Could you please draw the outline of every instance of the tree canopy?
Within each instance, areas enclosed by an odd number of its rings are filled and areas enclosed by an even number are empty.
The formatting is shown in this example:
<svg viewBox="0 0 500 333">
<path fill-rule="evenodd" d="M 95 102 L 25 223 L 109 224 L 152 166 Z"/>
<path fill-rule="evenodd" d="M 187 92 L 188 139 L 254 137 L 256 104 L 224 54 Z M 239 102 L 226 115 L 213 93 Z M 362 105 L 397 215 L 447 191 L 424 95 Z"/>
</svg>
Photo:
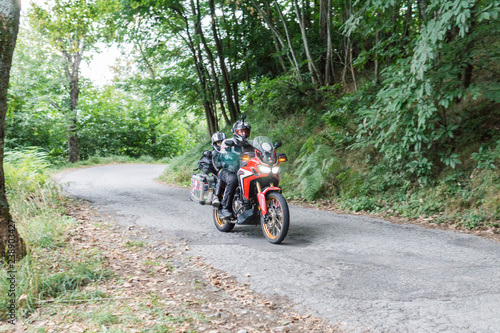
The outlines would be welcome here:
<svg viewBox="0 0 500 333">
<path fill-rule="evenodd" d="M 71 156 L 71 146 L 64 148 L 65 142 L 78 135 L 82 158 L 98 154 L 150 155 L 158 158 L 175 156 L 208 139 L 217 130 L 227 131 L 242 113 L 248 113 L 254 132 L 273 133 L 289 143 L 283 146 L 296 162 L 288 168 L 284 181 L 294 185 L 300 195 L 312 199 L 331 194 L 346 199 L 390 191 L 407 194 L 440 184 L 472 184 L 477 174 L 498 169 L 499 120 L 499 2 L 494 0 L 378 0 L 364 1 L 342 0 L 110 0 L 76 1 L 56 0 L 54 6 L 35 6 L 30 12 L 31 27 L 24 28 L 14 63 L 14 77 L 11 85 L 7 142 L 9 147 L 36 145 L 44 147 L 54 156 Z M 99 87 L 78 76 L 83 51 L 97 46 L 100 40 L 122 46 L 122 57 L 115 67 L 116 77 L 107 87 Z M 367 180 L 377 183 L 369 189 L 366 185 Z"/>
</svg>

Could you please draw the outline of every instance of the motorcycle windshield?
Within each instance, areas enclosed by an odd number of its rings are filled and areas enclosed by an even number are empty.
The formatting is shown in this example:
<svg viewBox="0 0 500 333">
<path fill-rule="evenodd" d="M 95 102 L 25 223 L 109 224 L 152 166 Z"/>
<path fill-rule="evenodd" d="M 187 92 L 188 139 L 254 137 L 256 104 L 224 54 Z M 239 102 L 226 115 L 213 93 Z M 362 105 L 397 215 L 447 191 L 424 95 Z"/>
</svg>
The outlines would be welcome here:
<svg viewBox="0 0 500 333">
<path fill-rule="evenodd" d="M 263 136 L 259 136 L 253 139 L 253 147 L 261 153 L 261 157 L 262 162 L 267 163 L 273 163 L 275 158 L 273 142 L 272 141 L 269 137 Z"/>
</svg>

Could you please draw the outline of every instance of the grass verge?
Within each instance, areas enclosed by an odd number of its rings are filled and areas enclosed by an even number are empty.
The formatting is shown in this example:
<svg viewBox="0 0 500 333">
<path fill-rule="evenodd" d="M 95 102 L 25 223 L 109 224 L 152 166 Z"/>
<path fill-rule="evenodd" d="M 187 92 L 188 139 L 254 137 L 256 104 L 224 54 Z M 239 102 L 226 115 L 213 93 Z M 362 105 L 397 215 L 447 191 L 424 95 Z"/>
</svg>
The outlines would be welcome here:
<svg viewBox="0 0 500 333">
<path fill-rule="evenodd" d="M 49 299 L 59 299 L 78 291 L 81 287 L 107 279 L 113 274 L 105 268 L 105 261 L 100 252 L 90 248 L 79 252 L 73 252 L 66 240 L 70 231 L 77 227 L 77 220 L 66 215 L 66 207 L 71 203 L 65 198 L 61 197 L 57 185 L 49 179 L 47 169 L 49 165 L 44 154 L 34 150 L 24 150 L 7 154 L 5 163 L 7 192 L 10 211 L 18 229 L 27 246 L 27 254 L 20 262 L 16 263 L 16 274 L 15 279 L 16 285 L 17 317 L 21 318 L 27 316 L 37 308 L 39 303 Z M 7 316 L 7 306 L 10 301 L 8 294 L 10 282 L 5 266 L 0 267 L 0 319 L 5 320 Z"/>
</svg>

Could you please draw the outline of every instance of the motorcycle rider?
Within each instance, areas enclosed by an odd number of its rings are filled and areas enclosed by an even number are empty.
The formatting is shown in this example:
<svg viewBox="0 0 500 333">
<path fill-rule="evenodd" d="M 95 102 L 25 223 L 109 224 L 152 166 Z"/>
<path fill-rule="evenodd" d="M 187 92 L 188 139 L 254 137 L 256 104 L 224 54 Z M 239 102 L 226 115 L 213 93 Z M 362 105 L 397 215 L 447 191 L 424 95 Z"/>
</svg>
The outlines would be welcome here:
<svg viewBox="0 0 500 333">
<path fill-rule="evenodd" d="M 221 219 L 228 219 L 233 216 L 232 207 L 232 203 L 235 192 L 238 185 L 237 172 L 239 170 L 242 153 L 253 152 L 254 148 L 248 140 L 251 131 L 251 127 L 248 122 L 245 121 L 246 116 L 242 114 L 242 119 L 236 122 L 233 126 L 232 130 L 233 138 L 224 140 L 221 147 L 220 153 L 216 153 L 214 159 L 216 166 L 220 166 L 222 169 L 219 173 L 219 177 L 221 181 L 225 186 L 222 202 L 221 201 L 222 209 L 219 214 Z"/>
<path fill-rule="evenodd" d="M 220 152 L 223 141 L 227 138 L 226 134 L 222 132 L 218 131 L 213 134 L 211 138 L 213 150 L 212 153 L 212 163 L 216 172 L 220 171 L 219 170 L 214 162 L 214 157 L 215 159 L 216 154 Z M 216 179 L 216 184 L 214 190 L 213 196 L 212 203 L 213 206 L 218 207 L 220 206 L 220 198 L 219 200 L 221 183 L 219 177 L 215 177 Z"/>
</svg>

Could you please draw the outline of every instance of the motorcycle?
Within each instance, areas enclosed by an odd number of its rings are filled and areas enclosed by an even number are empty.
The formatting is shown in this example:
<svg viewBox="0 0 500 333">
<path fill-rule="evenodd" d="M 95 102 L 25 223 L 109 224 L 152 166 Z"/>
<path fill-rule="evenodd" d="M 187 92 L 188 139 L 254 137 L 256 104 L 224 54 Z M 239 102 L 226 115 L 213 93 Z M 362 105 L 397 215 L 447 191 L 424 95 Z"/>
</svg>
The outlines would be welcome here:
<svg viewBox="0 0 500 333">
<path fill-rule="evenodd" d="M 279 141 L 274 144 L 270 138 L 264 136 L 260 136 L 253 139 L 254 153 L 243 153 L 241 160 L 241 166 L 237 173 L 239 185 L 236 189 L 232 205 L 234 217 L 229 219 L 220 219 L 219 214 L 219 208 L 214 208 L 213 217 L 216 228 L 222 232 L 229 232 L 237 225 L 260 224 L 266 239 L 273 244 L 280 244 L 286 236 L 289 228 L 289 221 L 290 217 L 288 205 L 279 186 L 279 164 L 287 161 L 286 155 L 277 153 L 276 149 L 282 145 Z"/>
</svg>

